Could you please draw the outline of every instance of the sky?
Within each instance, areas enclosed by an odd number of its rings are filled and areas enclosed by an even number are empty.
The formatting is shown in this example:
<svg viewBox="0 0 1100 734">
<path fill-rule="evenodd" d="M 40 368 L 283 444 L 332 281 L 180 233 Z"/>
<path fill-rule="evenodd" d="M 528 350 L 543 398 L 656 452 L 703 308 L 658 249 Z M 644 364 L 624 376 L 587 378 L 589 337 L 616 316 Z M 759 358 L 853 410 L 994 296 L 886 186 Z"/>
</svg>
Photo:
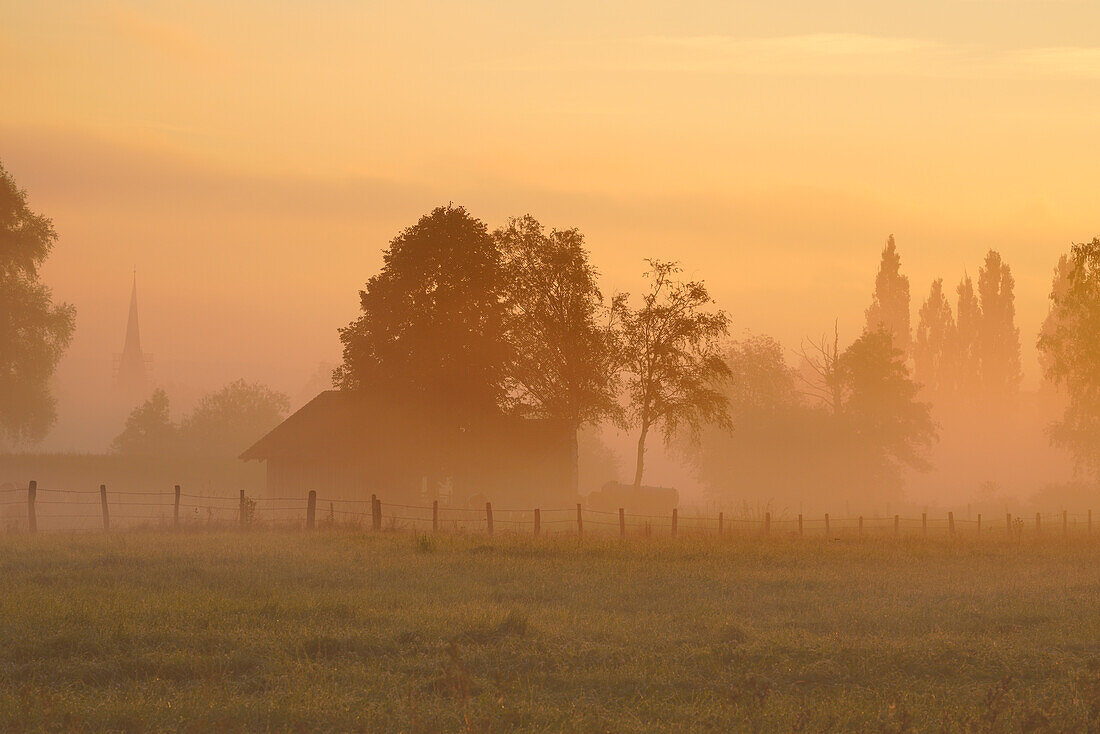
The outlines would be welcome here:
<svg viewBox="0 0 1100 734">
<path fill-rule="evenodd" d="M 988 248 L 997 248 L 1014 269 L 1027 385 L 1039 380 L 1033 346 L 1059 253 L 1098 234 L 1096 171 L 1100 170 L 1100 3 L 1051 0 L 673 2 L 280 2 L 80 2 L 0 0 L 0 162 L 28 191 L 31 207 L 52 217 L 60 238 L 43 274 L 57 298 L 77 305 L 78 333 L 57 374 L 62 416 L 49 444 L 58 449 L 100 450 L 111 437 L 81 429 L 89 386 L 99 392 L 122 345 L 130 282 L 136 268 L 144 339 L 158 378 L 178 391 L 177 405 L 239 376 L 298 395 L 321 363 L 339 360 L 337 329 L 355 317 L 360 286 L 378 269 L 386 242 L 434 206 L 454 201 L 494 227 L 529 212 L 549 226 L 581 228 L 608 290 L 639 291 L 645 257 L 680 260 L 687 275 L 703 278 L 732 319 L 734 333 L 769 333 L 791 348 L 838 325 L 850 339 L 860 331 L 884 240 L 895 234 L 917 310 L 936 276 L 953 288 L 965 271 L 974 276 Z"/>
</svg>

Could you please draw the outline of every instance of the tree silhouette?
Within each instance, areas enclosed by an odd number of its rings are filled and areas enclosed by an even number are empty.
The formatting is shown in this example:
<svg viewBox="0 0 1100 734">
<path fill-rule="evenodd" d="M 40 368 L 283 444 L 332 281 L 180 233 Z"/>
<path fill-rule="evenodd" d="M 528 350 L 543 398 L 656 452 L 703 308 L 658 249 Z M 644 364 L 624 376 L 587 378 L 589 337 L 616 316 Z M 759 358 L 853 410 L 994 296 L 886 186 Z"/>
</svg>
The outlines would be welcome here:
<svg viewBox="0 0 1100 734">
<path fill-rule="evenodd" d="M 187 452 L 204 456 L 216 456 L 235 457 L 278 424 L 289 410 L 289 399 L 285 394 L 275 391 L 264 385 L 239 379 L 216 391 L 205 395 L 189 416 L 180 423 L 180 436 Z"/>
<path fill-rule="evenodd" d="M 171 421 L 169 400 L 164 390 L 157 387 L 149 399 L 134 409 L 128 417 L 123 430 L 113 441 L 111 449 L 119 454 L 149 456 L 161 456 L 174 455 L 181 452 L 180 438 L 177 426 Z"/>
<path fill-rule="evenodd" d="M 639 309 L 626 311 L 623 322 L 624 361 L 630 416 L 639 426 L 634 487 L 641 487 L 644 468 L 645 445 L 650 429 L 661 428 L 667 444 L 681 426 L 686 426 L 695 436 L 706 421 L 729 426 L 727 400 L 718 383 L 730 373 L 720 354 L 719 340 L 728 334 L 728 318 L 722 310 L 710 310 L 714 303 L 702 281 L 681 281 L 677 277 L 681 270 L 677 263 L 649 259 L 649 288 Z"/>
<path fill-rule="evenodd" d="M 931 406 L 918 400 L 919 387 L 910 377 L 902 352 L 893 346 L 890 333 L 881 329 L 862 334 L 839 358 L 837 368 L 844 395 L 844 403 L 840 414 L 853 441 L 852 447 L 863 456 L 853 466 L 857 468 L 862 466 L 866 472 L 865 482 L 868 488 L 899 486 L 903 469 L 928 470 L 926 454 L 936 437 L 936 427 L 931 417 Z"/>
<path fill-rule="evenodd" d="M 345 390 L 367 388 L 422 401 L 452 413 L 455 421 L 497 410 L 505 403 L 508 358 L 504 310 L 505 280 L 500 254 L 484 224 L 468 214 L 464 208 L 450 205 L 436 208 L 396 237 L 385 252 L 382 271 L 370 278 L 360 296 L 362 315 L 340 331 L 344 360 L 334 374 L 334 383 Z"/>
<path fill-rule="evenodd" d="M 983 387 L 989 398 L 1003 398 L 1017 393 L 1021 377 L 1021 366 L 1019 330 L 1015 325 L 1014 280 L 1009 267 L 996 251 L 990 250 L 979 273 L 978 288 L 981 304 L 981 326 L 978 339 Z"/>
<path fill-rule="evenodd" d="M 496 231 L 493 237 L 502 253 L 506 282 L 506 333 L 511 361 L 507 370 L 509 385 L 521 411 L 563 421 L 570 425 L 573 448 L 573 489 L 577 488 L 577 432 L 581 426 L 609 418 L 621 424 L 623 412 L 617 400 L 619 348 L 617 342 L 617 328 L 624 304 L 622 296 L 605 301 L 597 283 L 597 273 L 590 263 L 582 234 L 576 229 L 546 231 L 540 223 L 529 215 L 509 221 L 507 226 Z"/>
<path fill-rule="evenodd" d="M 1064 303 L 1071 286 L 1071 278 L 1073 267 L 1069 255 L 1063 254 L 1057 263 L 1052 280 L 1049 311 L 1040 329 L 1039 341 L 1041 345 L 1044 338 L 1054 338 L 1058 330 L 1063 324 L 1063 313 L 1058 304 Z M 1038 359 L 1043 376 L 1048 378 L 1054 365 L 1053 357 L 1050 352 L 1040 347 Z M 1049 379 L 1046 384 L 1051 384 Z"/>
<path fill-rule="evenodd" d="M 920 310 L 913 351 L 914 379 L 931 394 L 942 394 L 949 391 L 954 385 L 953 377 L 955 369 L 953 361 L 955 355 L 956 327 L 951 308 L 943 289 L 943 279 L 936 279 L 932 285 L 928 297 Z"/>
<path fill-rule="evenodd" d="M 980 393 L 982 384 L 981 357 L 979 340 L 982 326 L 982 315 L 981 306 L 975 293 L 973 282 L 969 275 L 965 275 L 957 288 L 956 331 L 952 358 L 955 374 L 954 382 L 956 391 L 962 396 L 973 399 Z"/>
<path fill-rule="evenodd" d="M 18 188 L 13 178 L 0 165 L 0 436 L 15 444 L 40 441 L 56 421 L 56 402 L 50 392 L 48 382 L 71 339 L 75 326 L 75 308 L 69 304 L 53 305 L 50 289 L 40 282 L 38 269 L 47 257 L 57 239 L 51 220 L 30 210 L 27 204 L 25 191 Z"/>
<path fill-rule="evenodd" d="M 249 445 L 278 424 L 289 409 L 288 397 L 261 384 L 251 383 L 239 379 L 216 391 L 206 394 L 192 412 L 177 424 L 171 421 L 168 396 L 163 389 L 157 388 L 149 399 L 132 411 L 123 430 L 114 440 L 112 448 L 115 452 L 128 455 L 169 456 L 236 457 Z"/>
<path fill-rule="evenodd" d="M 866 312 L 866 330 L 870 332 L 883 328 L 890 332 L 895 346 L 905 354 L 909 353 L 911 336 L 910 329 L 910 300 L 909 279 L 900 272 L 901 262 L 892 233 L 884 246 L 871 304 Z"/>
<path fill-rule="evenodd" d="M 1100 479 L 1100 238 L 1094 238 L 1091 242 L 1074 244 L 1069 258 L 1070 270 L 1068 287 L 1060 293 L 1056 283 L 1051 295 L 1055 317 L 1051 330 L 1039 335 L 1038 346 L 1048 360 L 1047 377 L 1067 390 L 1069 401 L 1062 420 L 1053 429 L 1052 436 L 1056 443 L 1067 447 L 1073 452 L 1077 465 Z"/>
</svg>

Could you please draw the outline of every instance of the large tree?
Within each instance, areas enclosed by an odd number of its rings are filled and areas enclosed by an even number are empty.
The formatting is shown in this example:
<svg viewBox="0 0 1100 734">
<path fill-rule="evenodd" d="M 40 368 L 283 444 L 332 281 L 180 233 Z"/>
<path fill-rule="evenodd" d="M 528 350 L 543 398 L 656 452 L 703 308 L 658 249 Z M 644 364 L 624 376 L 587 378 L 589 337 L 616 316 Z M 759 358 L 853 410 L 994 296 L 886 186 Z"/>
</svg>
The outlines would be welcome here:
<svg viewBox="0 0 1100 734">
<path fill-rule="evenodd" d="M 444 406 L 459 423 L 474 414 L 483 414 L 499 409 L 506 401 L 508 350 L 505 334 L 505 275 L 500 253 L 485 225 L 460 206 L 437 207 L 393 239 L 384 254 L 382 271 L 370 279 L 360 294 L 361 316 L 339 332 L 343 348 L 343 362 L 334 373 L 334 384 L 343 389 L 367 388 L 421 400 L 425 404 Z"/>
<path fill-rule="evenodd" d="M 946 393 L 954 386 L 954 367 L 953 360 L 955 355 L 956 327 L 951 307 L 944 292 L 942 279 L 936 279 L 932 285 L 928 297 L 920 309 L 919 318 L 913 350 L 914 378 L 929 394 L 940 395 Z"/>
<path fill-rule="evenodd" d="M 979 341 L 982 325 L 982 310 L 970 275 L 964 275 L 957 288 L 956 326 L 953 353 L 954 382 L 957 393 L 964 398 L 973 399 L 980 392 L 982 383 L 980 346 Z"/>
<path fill-rule="evenodd" d="M 512 220 L 493 234 L 502 254 L 505 274 L 506 333 L 511 361 L 507 370 L 509 386 L 520 411 L 562 421 L 569 425 L 573 444 L 573 486 L 577 488 L 577 432 L 581 426 L 609 418 L 621 423 L 622 411 L 617 400 L 618 372 L 617 324 L 624 303 L 621 298 L 604 299 L 597 281 L 598 275 L 590 262 L 582 234 L 577 229 L 547 231 L 536 219 L 529 215 Z"/>
<path fill-rule="evenodd" d="M 1047 360 L 1047 377 L 1066 389 L 1070 401 L 1062 420 L 1054 426 L 1053 437 L 1056 442 L 1071 449 L 1078 465 L 1100 480 L 1100 238 L 1094 238 L 1091 242 L 1074 244 L 1069 258 L 1070 268 L 1068 287 L 1061 291 L 1056 283 L 1052 293 L 1054 320 L 1040 336 L 1037 345 Z"/>
<path fill-rule="evenodd" d="M 721 357 L 720 340 L 728 334 L 728 316 L 714 307 L 714 303 L 702 281 L 683 281 L 678 277 L 681 271 L 677 263 L 649 259 L 649 287 L 638 310 L 628 309 L 623 320 L 623 354 L 630 416 L 639 427 L 634 486 L 639 487 L 642 482 L 646 441 L 650 430 L 660 429 L 667 444 L 682 426 L 696 434 L 707 422 L 730 425 L 726 398 L 719 383 L 729 375 L 729 368 Z"/>
<path fill-rule="evenodd" d="M 128 455 L 153 456 L 164 456 L 180 454 L 182 450 L 178 426 L 171 421 L 169 399 L 163 388 L 157 388 L 145 402 L 133 409 L 127 419 L 123 431 L 113 440 L 112 449 L 117 453 Z"/>
<path fill-rule="evenodd" d="M 45 436 L 56 420 L 56 404 L 49 388 L 49 380 L 72 336 L 75 326 L 75 308 L 69 304 L 53 304 L 50 289 L 40 282 L 39 269 L 58 238 L 51 220 L 30 210 L 25 191 L 19 188 L 5 169 L 0 165 L 0 437 L 14 444 L 39 441 Z"/>
<path fill-rule="evenodd" d="M 205 395 L 187 418 L 181 422 L 180 433 L 186 451 L 197 455 L 235 457 L 279 423 L 289 410 L 289 397 L 260 383 L 249 383 L 240 378 L 219 390 Z"/>
<path fill-rule="evenodd" d="M 851 469 L 863 474 L 861 483 L 869 490 L 900 490 L 902 471 L 906 469 L 928 470 L 926 454 L 936 437 L 936 427 L 931 417 L 931 406 L 918 399 L 919 387 L 910 377 L 902 352 L 893 345 L 890 333 L 881 329 L 865 333 L 841 354 L 837 362 L 837 375 L 843 391 L 844 401 L 840 415 L 857 457 Z"/>
<path fill-rule="evenodd" d="M 163 456 L 235 457 L 279 423 L 289 409 L 289 397 L 264 385 L 239 379 L 203 396 L 194 410 L 177 424 L 171 420 L 168 395 L 158 387 L 149 399 L 132 411 L 123 430 L 114 440 L 112 447 L 115 452 L 130 455 Z"/>
<path fill-rule="evenodd" d="M 1020 338 L 1015 322 L 1014 279 L 1009 266 L 996 251 L 990 250 L 979 273 L 978 290 L 981 301 L 981 324 L 978 336 L 978 341 L 983 389 L 988 397 L 995 399 L 1011 396 L 1017 392 L 1021 378 Z"/>
<path fill-rule="evenodd" d="M 910 325 L 910 291 L 908 278 L 900 273 L 901 261 L 893 237 L 891 233 L 884 247 L 871 304 L 866 311 L 866 330 L 870 332 L 880 329 L 885 329 L 891 333 L 894 345 L 905 354 L 909 353 L 911 336 Z"/>
<path fill-rule="evenodd" d="M 1058 304 L 1064 303 L 1071 286 L 1071 278 L 1073 267 L 1069 255 L 1063 254 L 1056 265 L 1052 280 L 1049 311 L 1040 329 L 1039 341 L 1041 346 L 1043 338 L 1051 339 L 1055 337 L 1059 328 L 1063 325 L 1063 313 Z M 1054 365 L 1052 353 L 1040 347 L 1038 359 L 1044 377 L 1048 377 Z"/>
</svg>

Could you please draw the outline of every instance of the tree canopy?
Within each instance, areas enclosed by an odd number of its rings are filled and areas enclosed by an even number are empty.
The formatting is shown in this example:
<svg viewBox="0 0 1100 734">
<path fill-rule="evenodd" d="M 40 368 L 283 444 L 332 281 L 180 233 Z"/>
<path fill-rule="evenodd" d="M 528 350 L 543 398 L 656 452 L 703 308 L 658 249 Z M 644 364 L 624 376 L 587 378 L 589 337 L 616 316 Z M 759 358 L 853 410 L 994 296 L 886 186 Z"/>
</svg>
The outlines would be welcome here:
<svg viewBox="0 0 1100 734">
<path fill-rule="evenodd" d="M 650 429 L 660 428 L 668 444 L 679 428 L 686 428 L 695 435 L 705 423 L 711 422 L 726 426 L 730 424 L 726 397 L 720 389 L 720 381 L 729 376 L 729 368 L 721 356 L 720 340 L 728 334 L 728 316 L 714 307 L 714 302 L 702 281 L 682 281 L 678 276 L 682 269 L 676 263 L 649 259 L 649 287 L 639 308 L 626 311 L 623 322 L 623 356 L 626 372 L 626 390 L 630 415 L 639 428 L 634 485 L 640 487 L 644 469 L 645 445 Z"/>
<path fill-rule="evenodd" d="M 264 385 L 239 379 L 202 397 L 192 412 L 176 423 L 171 420 L 169 398 L 163 389 L 157 388 L 149 399 L 132 411 L 123 430 L 114 440 L 111 449 L 120 454 L 152 456 L 193 456 L 234 458 L 279 423 L 289 410 L 289 397 Z"/>
<path fill-rule="evenodd" d="M 872 302 L 866 312 L 866 331 L 885 329 L 891 334 L 894 345 L 904 353 L 909 354 L 911 336 L 910 321 L 910 291 L 908 278 L 900 273 L 901 260 L 894 241 L 894 235 L 890 235 L 884 247 L 872 297 Z"/>
<path fill-rule="evenodd" d="M 505 274 L 499 249 L 484 224 L 460 206 L 437 207 L 398 235 L 384 252 L 382 272 L 370 278 L 360 296 L 361 316 L 339 332 L 343 348 L 343 361 L 334 374 L 334 382 L 343 389 L 369 389 L 391 392 L 454 410 L 459 421 L 464 416 L 496 410 L 506 403 L 508 347 L 505 335 Z"/>
<path fill-rule="evenodd" d="M 1069 401 L 1062 420 L 1053 428 L 1054 441 L 1072 450 L 1079 468 L 1092 473 L 1095 478 L 1100 479 L 1100 238 L 1094 238 L 1091 242 L 1074 244 L 1069 259 L 1070 268 L 1068 282 L 1062 289 L 1056 281 L 1052 296 L 1054 318 L 1038 339 L 1038 347 L 1047 358 L 1047 377 L 1067 390 Z"/>
<path fill-rule="evenodd" d="M 514 397 L 527 413 L 564 420 L 574 427 L 608 418 L 621 420 L 621 409 L 617 401 L 618 365 L 617 325 L 622 314 L 623 299 L 618 297 L 605 301 L 598 284 L 598 274 L 590 263 L 582 234 L 576 229 L 546 231 L 537 220 L 529 215 L 510 220 L 507 226 L 493 233 L 502 254 L 506 280 L 506 336 L 512 361 L 507 370 Z"/>
<path fill-rule="evenodd" d="M 56 402 L 49 389 L 49 380 L 71 339 L 75 326 L 75 308 L 67 304 L 54 305 L 50 288 L 40 282 L 38 269 L 47 257 L 57 239 L 51 220 L 30 210 L 26 192 L 18 188 L 13 178 L 0 165 L 0 436 L 15 444 L 42 440 L 56 420 Z"/>
</svg>

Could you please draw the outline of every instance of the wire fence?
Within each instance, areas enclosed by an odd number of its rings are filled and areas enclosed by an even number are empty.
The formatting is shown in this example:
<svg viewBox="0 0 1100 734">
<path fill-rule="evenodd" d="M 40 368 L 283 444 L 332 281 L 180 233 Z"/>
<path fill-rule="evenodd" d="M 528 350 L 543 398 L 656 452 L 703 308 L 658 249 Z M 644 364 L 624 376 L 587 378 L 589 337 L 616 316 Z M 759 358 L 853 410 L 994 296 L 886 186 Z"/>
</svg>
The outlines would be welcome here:
<svg viewBox="0 0 1100 734">
<path fill-rule="evenodd" d="M 361 499 L 318 496 L 313 490 L 304 496 L 263 496 L 200 494 L 183 491 L 178 484 L 170 491 L 109 491 L 105 484 L 90 490 L 41 487 L 32 481 L 27 487 L 0 490 L 0 521 L 8 532 L 111 530 L 126 527 L 170 528 L 216 526 L 311 528 L 345 526 L 382 531 L 549 535 L 709 535 L 834 538 L 871 536 L 940 537 L 999 535 L 1007 537 L 1046 534 L 1079 535 L 1092 532 L 1092 513 L 1041 513 L 995 517 L 957 518 L 950 511 L 940 516 L 862 516 L 848 517 L 788 515 L 728 516 L 725 512 L 680 514 L 678 507 L 665 514 L 647 514 L 591 508 L 578 504 L 568 507 L 532 508 L 494 508 L 490 501 L 483 507 L 451 507 L 434 500 L 430 505 L 385 503 L 377 495 Z"/>
</svg>

